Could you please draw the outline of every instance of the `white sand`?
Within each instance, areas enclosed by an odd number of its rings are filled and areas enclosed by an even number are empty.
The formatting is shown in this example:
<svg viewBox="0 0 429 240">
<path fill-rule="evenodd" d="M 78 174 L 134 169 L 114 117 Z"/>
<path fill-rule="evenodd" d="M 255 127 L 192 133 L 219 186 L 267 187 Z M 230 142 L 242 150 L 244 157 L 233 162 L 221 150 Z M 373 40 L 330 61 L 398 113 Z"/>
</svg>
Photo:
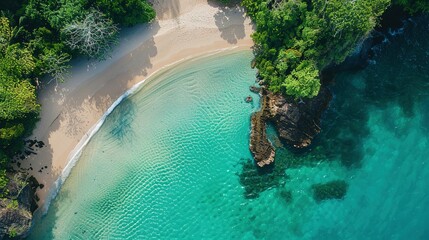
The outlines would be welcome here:
<svg viewBox="0 0 429 240">
<path fill-rule="evenodd" d="M 74 61 L 71 76 L 66 82 L 58 85 L 54 83 L 44 87 L 40 92 L 40 101 L 42 105 L 41 118 L 30 140 L 36 138 L 45 142 L 46 147 L 36 150 L 37 155 L 32 155 L 26 160 L 22 161 L 22 168 L 34 168 L 29 173 L 37 178 L 40 183 L 45 185 L 43 189 L 39 189 L 37 193 L 40 198 L 39 205 L 45 210 L 55 188 L 54 183 L 60 176 L 64 175 L 63 171 L 70 160 L 78 143 L 85 140 L 90 130 L 102 116 L 112 103 L 128 89 L 163 67 L 181 60 L 206 54 L 214 51 L 232 47 L 249 48 L 253 45 L 250 35 L 253 30 L 249 19 L 245 18 L 243 9 L 237 7 L 233 8 L 221 8 L 206 0 L 153 0 L 159 19 L 153 23 L 124 30 L 121 34 L 120 45 L 113 51 L 111 59 L 97 63 L 89 62 L 83 59 Z M 39 172 L 44 166 L 48 167 Z"/>
</svg>

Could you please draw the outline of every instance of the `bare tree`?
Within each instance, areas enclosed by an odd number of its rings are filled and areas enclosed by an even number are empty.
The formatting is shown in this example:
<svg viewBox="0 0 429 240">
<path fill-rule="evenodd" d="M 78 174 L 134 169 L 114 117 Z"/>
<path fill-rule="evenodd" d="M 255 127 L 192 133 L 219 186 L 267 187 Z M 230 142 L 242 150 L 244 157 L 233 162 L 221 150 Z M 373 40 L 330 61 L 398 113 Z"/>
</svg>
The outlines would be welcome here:
<svg viewBox="0 0 429 240">
<path fill-rule="evenodd" d="M 105 59 L 106 55 L 117 42 L 117 37 L 118 29 L 113 22 L 98 10 L 91 10 L 84 19 L 75 21 L 65 26 L 63 32 L 67 38 L 65 42 L 72 49 L 76 49 L 82 53 L 92 58 L 95 58 L 100 60 Z"/>
<path fill-rule="evenodd" d="M 54 79 L 58 84 L 58 82 L 62 82 L 66 79 L 69 74 L 70 65 L 68 65 L 69 60 L 70 62 L 71 57 L 69 54 L 65 53 L 57 53 L 54 51 L 48 51 L 47 53 L 42 55 L 41 57 L 44 62 L 44 67 L 42 68 L 42 72 L 51 76 L 51 80 L 49 82 L 53 81 Z"/>
<path fill-rule="evenodd" d="M 17 172 L 13 177 L 13 181 L 16 185 L 16 191 L 17 191 L 15 196 L 12 196 L 11 200 L 12 199 L 18 199 L 19 196 L 23 190 L 28 184 L 28 180 L 29 176 L 28 174 L 23 174 L 25 173 Z"/>
</svg>

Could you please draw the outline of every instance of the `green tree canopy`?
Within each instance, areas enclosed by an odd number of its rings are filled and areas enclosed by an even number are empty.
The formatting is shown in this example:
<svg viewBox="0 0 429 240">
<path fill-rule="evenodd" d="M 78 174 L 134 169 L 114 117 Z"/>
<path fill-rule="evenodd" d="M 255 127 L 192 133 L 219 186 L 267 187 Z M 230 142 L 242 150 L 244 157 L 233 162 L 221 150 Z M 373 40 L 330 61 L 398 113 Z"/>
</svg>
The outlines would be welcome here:
<svg viewBox="0 0 429 240">
<path fill-rule="evenodd" d="M 298 98 L 316 96 L 320 88 L 319 77 L 319 72 L 328 65 L 341 63 L 373 29 L 376 25 L 380 16 L 390 4 L 390 0 L 358 0 L 354 1 L 346 0 L 313 0 L 309 1 L 297 0 L 270 1 L 266 0 L 243 0 L 242 4 L 247 8 L 249 14 L 256 23 L 256 31 L 252 36 L 255 43 L 255 62 L 261 77 L 269 84 L 269 89 L 275 92 L 281 92 Z"/>
<path fill-rule="evenodd" d="M 38 113 L 40 107 L 36 100 L 35 88 L 28 79 L 36 65 L 30 49 L 17 43 L 11 44 L 15 29 L 11 27 L 7 18 L 1 17 L 0 20 L 0 161 L 0 166 L 3 170 L 8 158 L 23 144 L 20 141 L 24 134 L 30 130 L 35 120 L 34 116 Z M 4 173 L 0 172 L 0 181 L 3 184 L 6 179 Z M 27 118 L 33 119 L 29 122 Z"/>
<path fill-rule="evenodd" d="M 117 0 L 113 1 L 109 0 L 88 0 L 89 6 L 95 7 L 99 9 L 103 12 L 107 14 L 114 22 L 125 26 L 129 26 L 141 23 L 151 22 L 150 21 L 155 18 L 155 12 L 151 5 L 145 0 Z"/>
<path fill-rule="evenodd" d="M 319 72 L 314 63 L 307 61 L 302 61 L 298 66 L 298 67 L 293 70 L 286 78 L 282 85 L 285 89 L 286 94 L 293 96 L 297 98 L 309 97 L 309 98 L 317 96 L 320 89 Z"/>
<path fill-rule="evenodd" d="M 394 0 L 393 2 L 405 8 L 405 10 L 406 10 L 412 14 L 415 14 L 419 12 L 429 12 L 429 1 L 425 0 Z"/>
</svg>

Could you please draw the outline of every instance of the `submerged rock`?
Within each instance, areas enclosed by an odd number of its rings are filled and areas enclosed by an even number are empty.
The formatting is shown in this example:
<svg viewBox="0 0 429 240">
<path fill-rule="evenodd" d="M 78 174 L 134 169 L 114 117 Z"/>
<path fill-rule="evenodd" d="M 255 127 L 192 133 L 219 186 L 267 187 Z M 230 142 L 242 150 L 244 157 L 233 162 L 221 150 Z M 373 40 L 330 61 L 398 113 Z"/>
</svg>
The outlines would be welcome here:
<svg viewBox="0 0 429 240">
<path fill-rule="evenodd" d="M 258 166 L 263 167 L 274 162 L 275 150 L 273 146 L 268 140 L 266 133 L 266 126 L 267 122 L 272 122 L 277 131 L 280 140 L 285 143 L 297 148 L 303 148 L 309 146 L 316 134 L 320 133 L 320 121 L 322 113 L 326 110 L 331 99 L 332 95 L 326 87 L 322 87 L 318 95 L 315 98 L 298 101 L 292 98 L 287 98 L 280 94 L 274 94 L 266 90 L 262 89 L 261 110 L 252 115 L 252 125 L 250 143 L 250 149 Z"/>
<path fill-rule="evenodd" d="M 343 199 L 347 193 L 348 185 L 344 180 L 334 180 L 336 181 L 332 181 L 322 184 L 316 184 L 312 185 L 314 201 L 315 200 L 316 202 L 320 202 L 324 200 L 335 199 Z"/>
<path fill-rule="evenodd" d="M 249 89 L 251 92 L 256 93 L 260 93 L 261 88 L 256 86 L 250 86 Z"/>
</svg>

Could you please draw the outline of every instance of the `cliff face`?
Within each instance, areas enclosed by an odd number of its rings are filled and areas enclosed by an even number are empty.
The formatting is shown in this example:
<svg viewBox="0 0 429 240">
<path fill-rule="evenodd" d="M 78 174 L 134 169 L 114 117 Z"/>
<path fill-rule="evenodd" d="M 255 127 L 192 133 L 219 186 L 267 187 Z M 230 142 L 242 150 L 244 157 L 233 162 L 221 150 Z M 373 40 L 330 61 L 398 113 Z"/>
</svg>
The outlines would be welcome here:
<svg viewBox="0 0 429 240">
<path fill-rule="evenodd" d="M 329 103 L 332 98 L 330 91 L 326 88 L 321 88 L 319 94 L 314 98 L 303 101 L 295 101 L 292 99 L 287 99 L 281 95 L 272 93 L 268 94 L 270 115 L 273 122 L 278 132 L 280 140 L 284 141 L 284 142 L 297 148 L 303 148 L 309 146 L 315 135 L 319 133 L 321 129 L 320 126 L 320 121 L 322 113 L 327 109 Z"/>
<path fill-rule="evenodd" d="M 322 87 L 319 93 L 316 97 L 302 101 L 297 101 L 291 98 L 286 98 L 280 94 L 274 94 L 264 89 L 261 90 L 262 97 L 261 100 L 261 110 L 255 113 L 252 117 L 252 124 L 250 144 L 250 149 L 258 166 L 263 167 L 274 162 L 275 152 L 274 148 L 268 140 L 266 133 L 266 126 L 267 122 L 273 123 L 278 133 L 280 140 L 289 145 L 299 148 L 303 148 L 309 146 L 316 134 L 320 133 L 320 119 L 322 114 L 327 108 L 332 96 L 330 92 L 326 87 Z"/>
<path fill-rule="evenodd" d="M 31 227 L 33 213 L 37 206 L 35 199 L 35 190 L 38 184 L 33 177 L 29 180 L 20 174 L 16 175 L 9 174 L 10 181 L 7 186 L 8 192 L 6 198 L 0 199 L 0 239 L 21 239 L 27 236 Z"/>
</svg>

